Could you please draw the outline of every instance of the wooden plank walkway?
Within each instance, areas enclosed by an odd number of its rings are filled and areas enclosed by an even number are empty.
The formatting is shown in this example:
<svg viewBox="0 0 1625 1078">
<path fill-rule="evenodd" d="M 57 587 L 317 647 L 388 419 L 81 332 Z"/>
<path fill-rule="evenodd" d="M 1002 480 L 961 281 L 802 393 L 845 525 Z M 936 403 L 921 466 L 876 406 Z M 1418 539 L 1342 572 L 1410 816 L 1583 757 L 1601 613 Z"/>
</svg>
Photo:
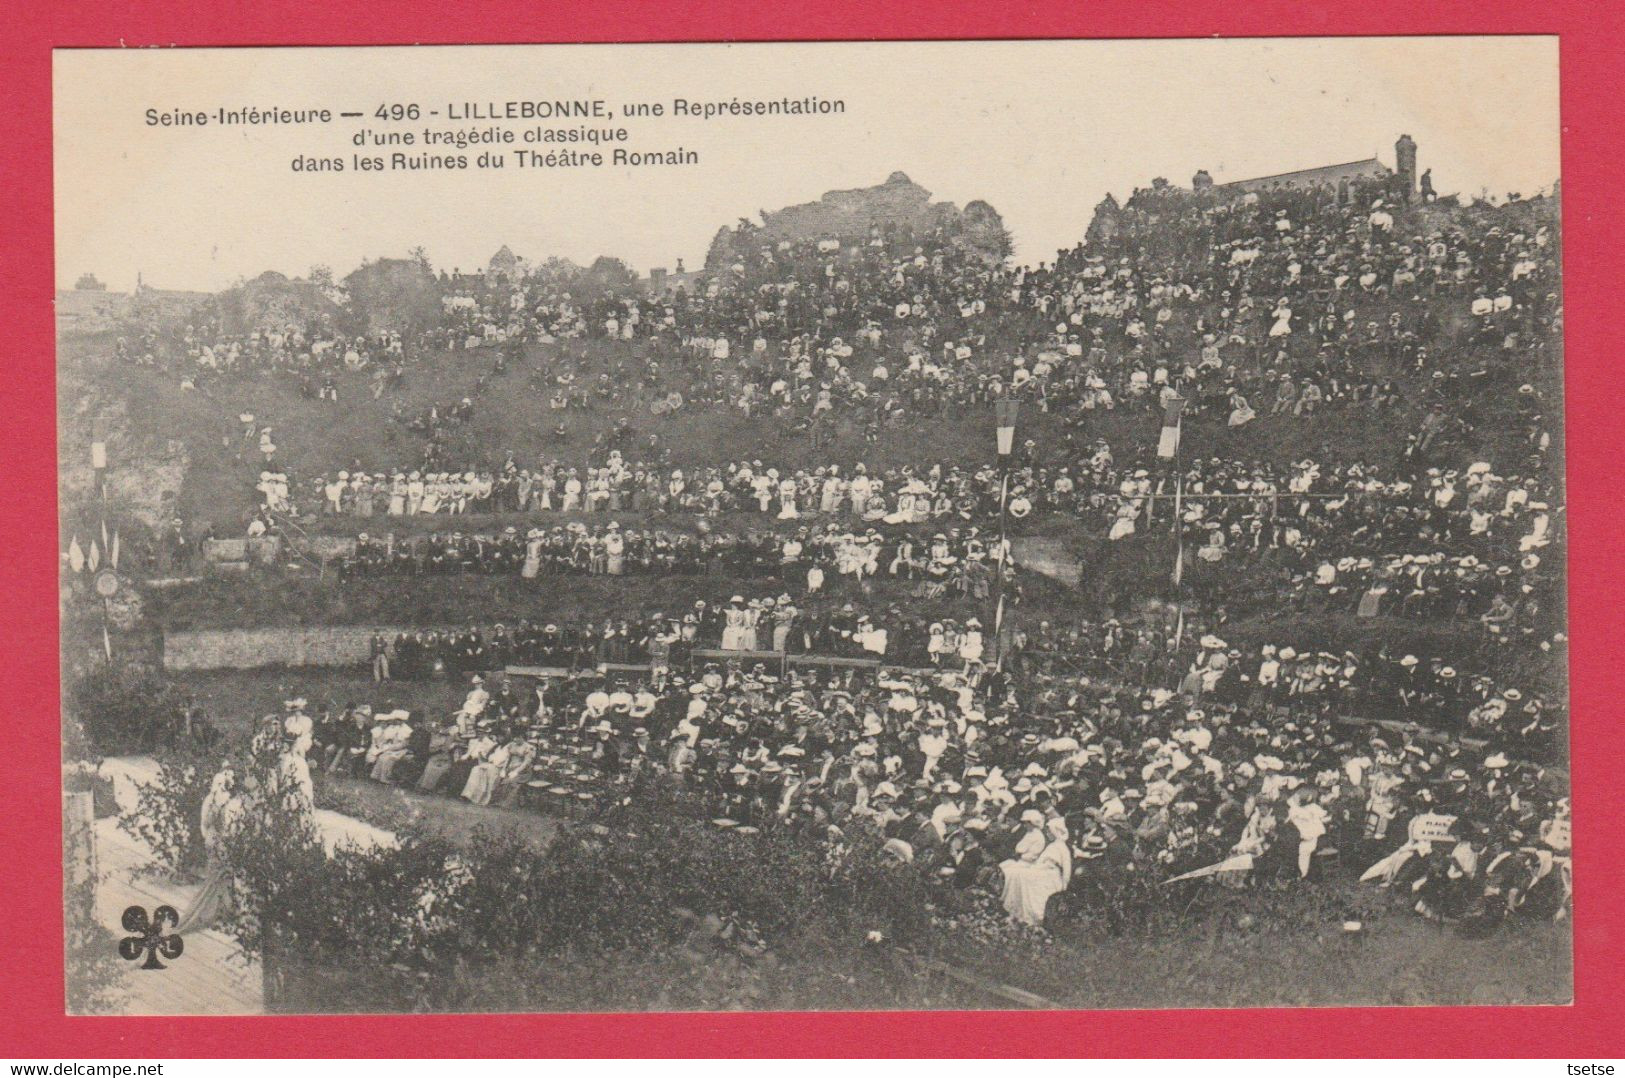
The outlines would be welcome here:
<svg viewBox="0 0 1625 1078">
<path fill-rule="evenodd" d="M 123 999 L 117 1013 L 128 1015 L 241 1015 L 265 1013 L 260 964 L 246 960 L 230 937 L 213 929 L 186 933 L 184 953 L 175 960 L 164 960 L 165 970 L 145 970 L 140 962 L 122 962 Z M 109 817 L 94 823 L 98 877 L 95 913 L 116 939 L 127 935 L 120 922 L 125 908 L 139 905 L 150 913 L 159 905 L 168 905 L 184 916 L 197 895 L 198 884 L 179 884 L 142 872 L 153 859 L 152 849 L 119 828 L 117 818 Z M 103 760 L 102 771 L 111 781 L 121 815 L 134 810 L 138 786 L 155 782 L 159 769 L 156 761 L 141 756 Z M 392 844 L 395 836 L 363 822 L 322 809 L 316 818 L 327 850 L 346 844 Z"/>
<path fill-rule="evenodd" d="M 117 1013 L 128 1015 L 244 1015 L 264 1013 L 261 973 L 258 963 L 244 960 L 231 938 L 213 930 L 186 933 L 184 953 L 174 960 L 164 960 L 164 970 L 145 970 L 140 962 L 121 962 L 123 999 Z M 180 885 L 142 874 L 141 869 L 153 859 L 150 848 L 119 829 L 115 817 L 97 821 L 95 828 L 99 877 L 96 898 L 96 917 L 117 939 L 127 935 L 120 922 L 125 908 L 138 905 L 150 913 L 160 905 L 170 905 L 184 916 L 199 889 L 197 885 Z"/>
</svg>

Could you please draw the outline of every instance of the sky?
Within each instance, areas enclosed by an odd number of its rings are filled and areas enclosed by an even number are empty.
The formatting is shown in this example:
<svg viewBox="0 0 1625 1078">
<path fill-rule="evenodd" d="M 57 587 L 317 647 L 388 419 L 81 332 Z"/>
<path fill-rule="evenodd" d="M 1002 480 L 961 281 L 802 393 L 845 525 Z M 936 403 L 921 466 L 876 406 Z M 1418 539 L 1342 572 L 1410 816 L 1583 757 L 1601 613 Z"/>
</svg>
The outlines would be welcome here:
<svg viewBox="0 0 1625 1078">
<path fill-rule="evenodd" d="M 298 277 L 323 264 L 342 276 L 366 258 L 401 256 L 420 245 L 437 268 L 477 269 L 504 243 L 526 258 L 619 256 L 638 270 L 700 264 L 718 227 L 837 189 L 876 185 L 900 169 L 943 201 L 987 200 L 1004 216 L 1020 263 L 1040 262 L 1081 239 L 1093 208 L 1108 191 L 1120 199 L 1158 175 L 1184 186 L 1199 167 L 1221 182 L 1377 156 L 1391 167 L 1396 137 L 1410 133 L 1440 193 L 1535 193 L 1559 177 L 1558 61 L 1555 36 L 1146 41 L 223 49 L 58 50 L 54 59 L 57 286 L 67 288 L 88 271 L 118 292 L 135 286 L 215 291 L 269 269 Z M 696 166 L 361 172 L 352 167 L 360 130 L 422 130 L 432 122 L 375 120 L 379 105 L 417 103 L 439 129 L 492 127 L 491 121 L 448 122 L 452 102 L 544 101 L 561 98 L 664 103 L 666 117 L 503 122 L 517 134 L 538 126 L 626 127 L 633 152 L 684 148 L 700 154 Z M 146 113 L 249 107 L 363 111 L 321 126 L 152 126 Z M 840 115 L 698 118 L 669 115 L 673 99 L 721 101 L 814 97 L 845 102 Z M 294 173 L 290 161 L 303 155 L 346 159 L 346 172 Z M 420 146 L 364 150 L 367 155 L 424 152 Z"/>
</svg>

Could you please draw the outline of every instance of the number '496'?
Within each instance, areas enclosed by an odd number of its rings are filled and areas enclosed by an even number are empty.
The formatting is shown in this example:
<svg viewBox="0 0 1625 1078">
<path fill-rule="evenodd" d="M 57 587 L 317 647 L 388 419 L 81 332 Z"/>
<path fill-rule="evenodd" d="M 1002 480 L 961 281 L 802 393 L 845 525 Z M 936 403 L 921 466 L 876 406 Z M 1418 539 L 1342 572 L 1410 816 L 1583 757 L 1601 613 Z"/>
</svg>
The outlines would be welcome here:
<svg viewBox="0 0 1625 1078">
<path fill-rule="evenodd" d="M 375 117 L 381 120 L 415 120 L 419 118 L 420 112 L 418 104 L 388 104 L 380 105 L 375 113 Z"/>
</svg>

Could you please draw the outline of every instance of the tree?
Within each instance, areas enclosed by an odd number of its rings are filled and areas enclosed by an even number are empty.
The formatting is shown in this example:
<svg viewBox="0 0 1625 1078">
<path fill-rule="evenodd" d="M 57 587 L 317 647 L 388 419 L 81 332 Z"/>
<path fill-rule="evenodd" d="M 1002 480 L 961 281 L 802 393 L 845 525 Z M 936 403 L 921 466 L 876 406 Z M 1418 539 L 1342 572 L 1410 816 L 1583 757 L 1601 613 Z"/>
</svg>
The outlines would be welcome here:
<svg viewBox="0 0 1625 1078">
<path fill-rule="evenodd" d="M 1089 226 L 1086 232 L 1086 243 L 1094 247 L 1108 241 L 1115 236 L 1119 228 L 1120 206 L 1109 192 L 1096 206 Z"/>
<path fill-rule="evenodd" d="M 589 301 L 606 296 L 627 293 L 636 288 L 639 282 L 638 275 L 621 259 L 601 255 L 588 268 L 580 273 L 572 284 L 572 292 L 585 301 Z"/>
<path fill-rule="evenodd" d="M 709 273 L 716 273 L 725 269 L 733 260 L 733 232 L 726 226 L 722 226 L 714 236 L 709 248 L 705 262 L 705 270 Z"/>
<path fill-rule="evenodd" d="M 1010 234 L 997 211 L 987 201 L 975 200 L 965 206 L 961 219 L 966 242 L 990 257 L 1001 261 L 1011 255 L 1013 246 Z"/>
<path fill-rule="evenodd" d="M 429 323 L 438 318 L 440 311 L 440 286 L 426 260 L 415 257 L 408 259 L 382 259 L 364 264 L 344 279 L 344 287 L 350 298 L 352 311 L 369 330 L 406 330 Z"/>
</svg>

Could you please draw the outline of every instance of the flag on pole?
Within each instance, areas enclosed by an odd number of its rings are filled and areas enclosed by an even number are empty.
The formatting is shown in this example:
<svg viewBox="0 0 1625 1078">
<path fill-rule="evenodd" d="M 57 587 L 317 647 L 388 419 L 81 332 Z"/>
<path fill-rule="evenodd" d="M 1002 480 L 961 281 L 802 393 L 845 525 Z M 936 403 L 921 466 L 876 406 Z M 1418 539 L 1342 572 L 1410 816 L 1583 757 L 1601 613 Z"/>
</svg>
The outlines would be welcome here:
<svg viewBox="0 0 1625 1078">
<path fill-rule="evenodd" d="M 1162 459 L 1172 459 L 1176 456 L 1180 440 L 1181 422 L 1181 413 L 1186 400 L 1174 395 L 1165 401 L 1165 413 L 1158 446 L 1158 457 Z"/>
<path fill-rule="evenodd" d="M 997 574 L 998 599 L 993 620 L 993 637 L 996 653 L 1002 657 L 1002 622 L 1004 614 L 1004 592 L 1003 588 L 1007 541 L 1004 534 L 1003 521 L 1008 496 L 1009 472 L 1005 469 L 1001 478 L 1000 500 L 1001 532 L 997 547 L 997 556 L 994 569 Z"/>
<path fill-rule="evenodd" d="M 108 420 L 100 416 L 92 418 L 91 429 L 91 462 L 93 468 L 98 474 L 107 468 L 107 448 L 106 444 Z"/>
<path fill-rule="evenodd" d="M 1172 575 L 1172 584 L 1177 588 L 1182 583 L 1183 557 L 1182 484 L 1182 476 L 1176 476 L 1173 517 L 1173 526 L 1176 539 L 1176 548 L 1174 565 Z"/>
<path fill-rule="evenodd" d="M 1013 449 L 1013 439 L 1019 405 L 1016 400 L 995 400 L 996 432 L 997 453 L 1002 457 L 1008 457 Z"/>
</svg>

